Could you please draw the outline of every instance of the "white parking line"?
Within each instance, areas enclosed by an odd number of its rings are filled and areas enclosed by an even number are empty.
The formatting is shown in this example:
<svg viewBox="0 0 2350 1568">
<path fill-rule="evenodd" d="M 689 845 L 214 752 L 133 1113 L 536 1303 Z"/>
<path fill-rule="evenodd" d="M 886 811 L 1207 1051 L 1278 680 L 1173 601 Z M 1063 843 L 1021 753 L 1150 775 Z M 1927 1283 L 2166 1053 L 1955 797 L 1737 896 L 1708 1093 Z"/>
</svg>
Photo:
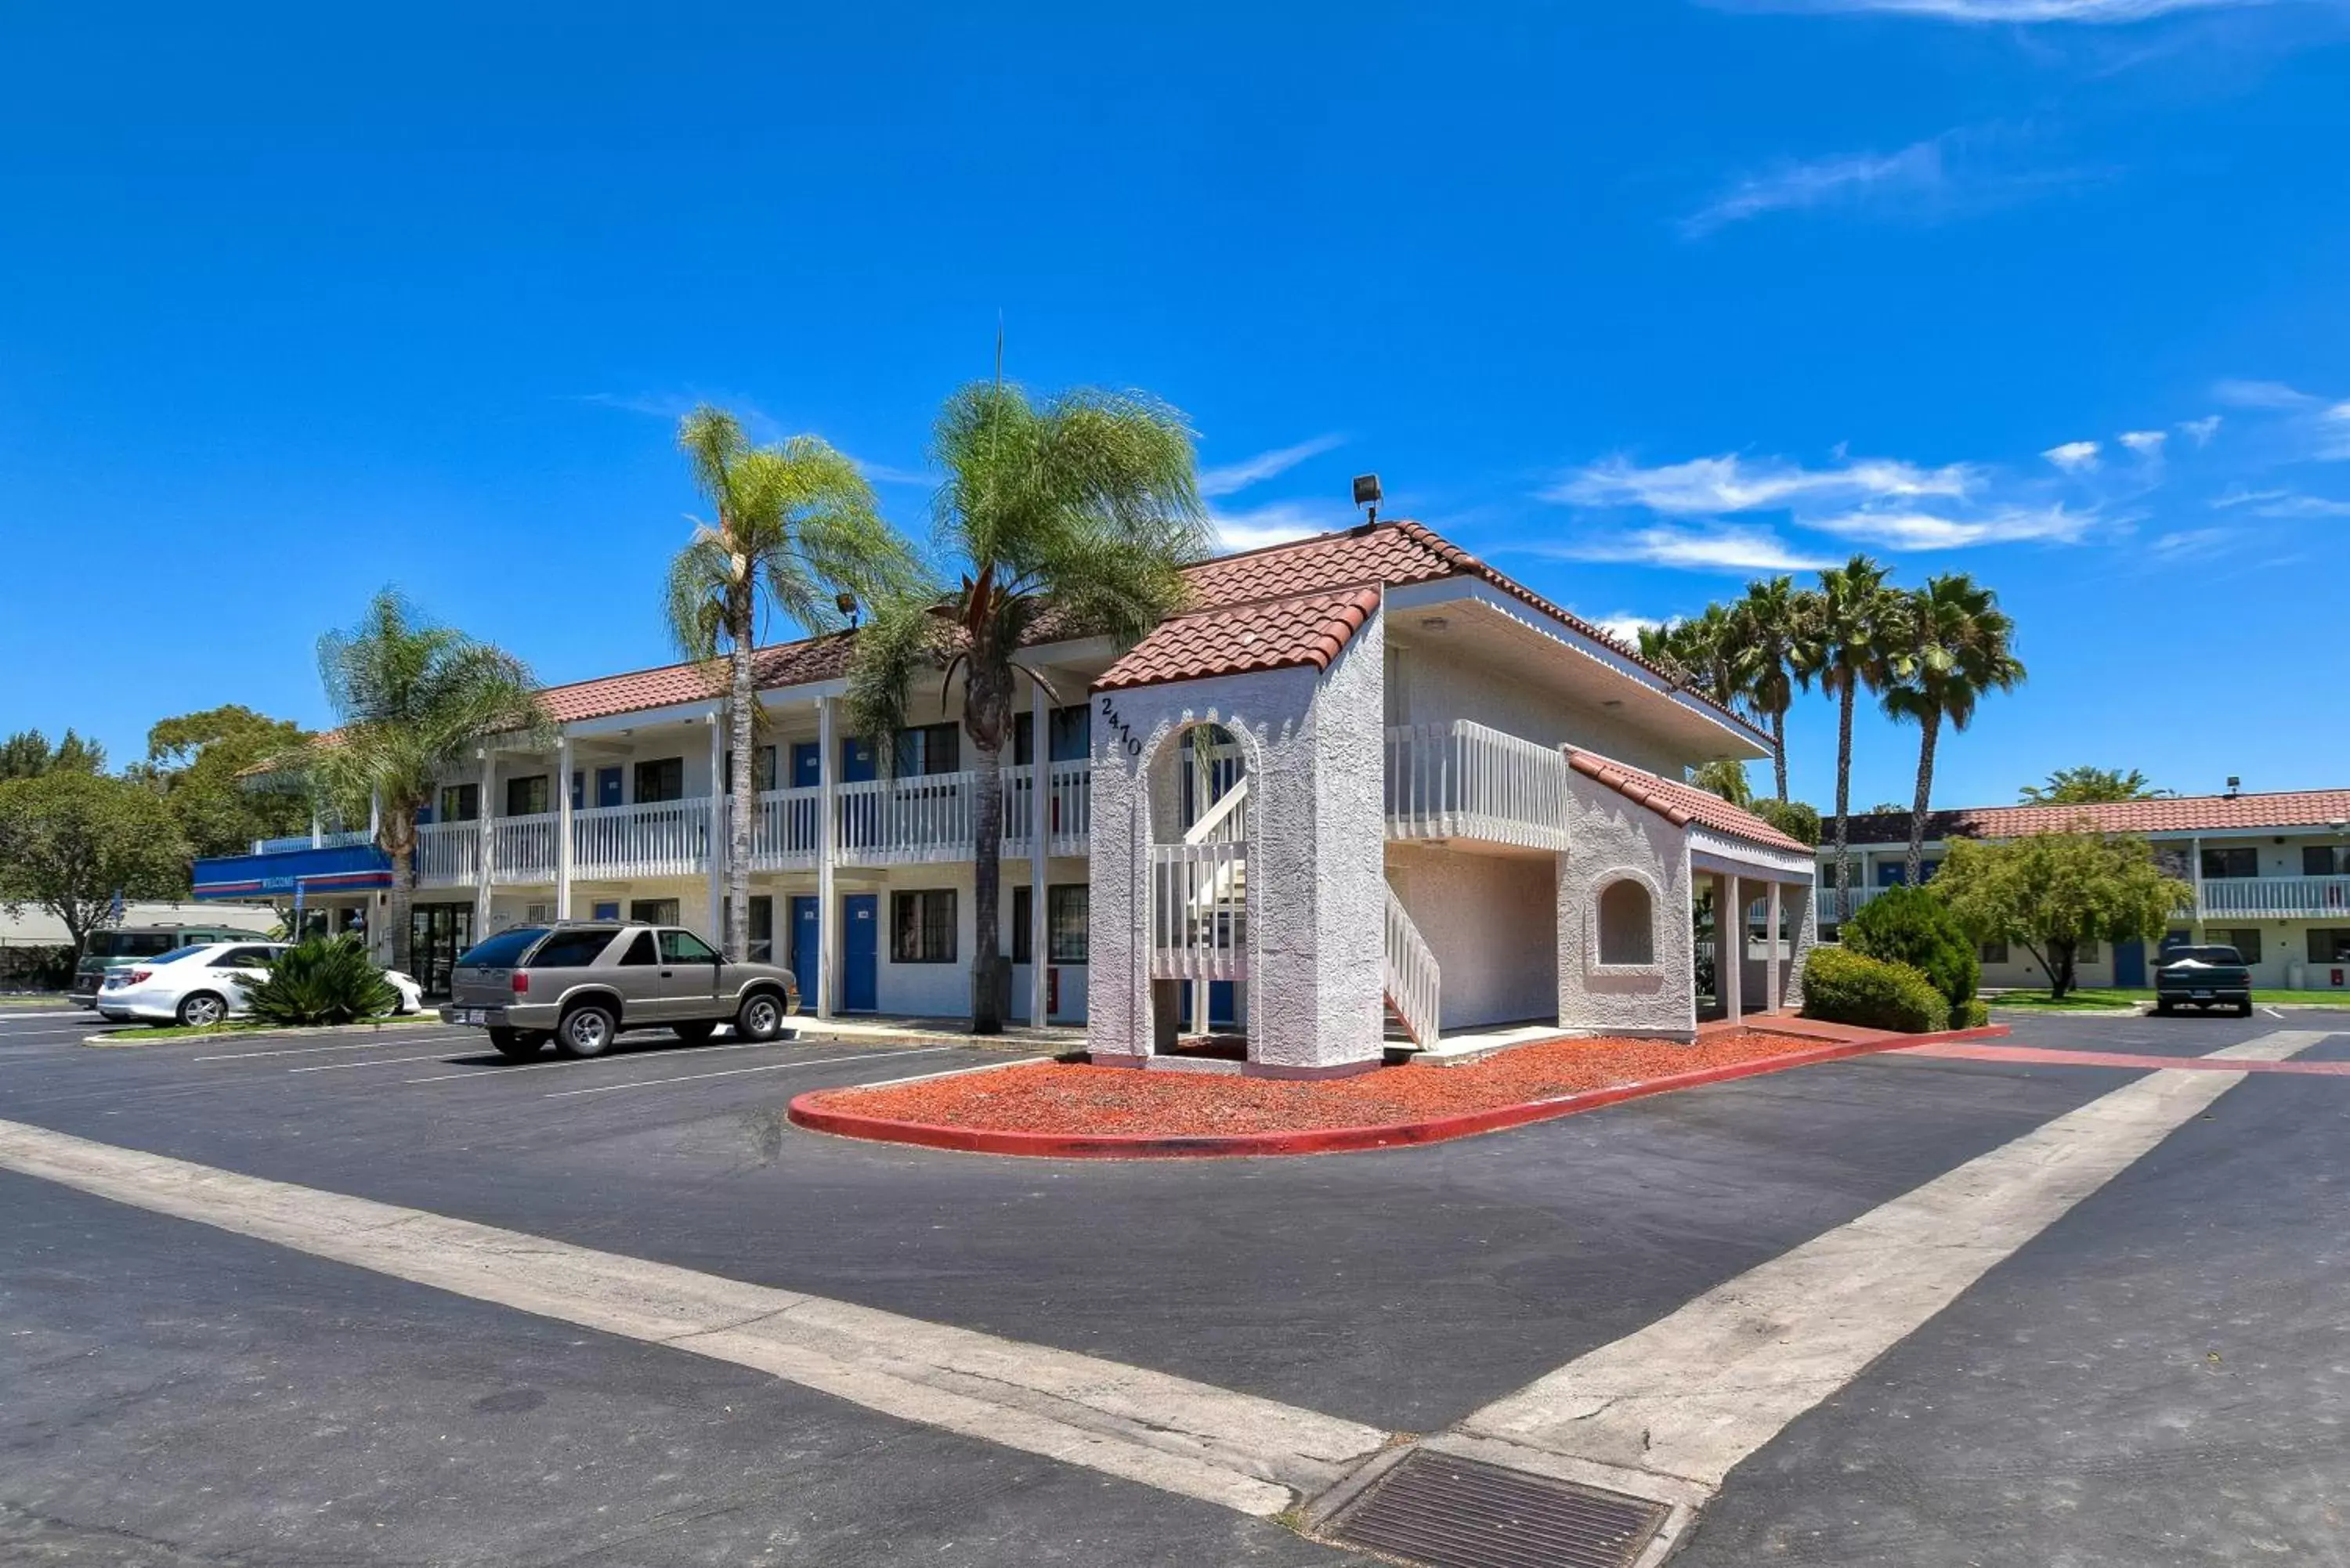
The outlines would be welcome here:
<svg viewBox="0 0 2350 1568">
<path fill-rule="evenodd" d="M 550 1093 L 542 1097 L 570 1097 L 744 1075 L 863 1061 L 920 1055 L 965 1049 L 957 1045 L 910 1050 L 896 1050 L 847 1056 L 764 1064 L 760 1066 L 594 1086 L 587 1088 Z"/>
<path fill-rule="evenodd" d="M 1266 1518 L 1330 1486 L 1388 1441 L 1381 1428 L 1159 1372 L 803 1293 L 750 1283 L 394 1205 L 243 1175 L 0 1120 L 0 1168 L 469 1298 L 740 1366 L 919 1426 L 937 1428 Z"/>
<path fill-rule="evenodd" d="M 369 1068 L 428 1061 L 447 1063 L 467 1059 L 467 1053 L 452 1054 L 445 1048 L 442 1053 L 400 1058 L 376 1059 L 352 1063 L 320 1064 L 286 1069 L 287 1075 L 294 1075 L 359 1068 Z M 485 1054 L 490 1049 L 485 1044 L 480 1050 Z"/>
<path fill-rule="evenodd" d="M 2272 1006 L 2262 1005 L 2262 1011 L 2267 1015 L 2282 1021 L 2285 1016 L 2281 1011 Z"/>
<path fill-rule="evenodd" d="M 526 1071 L 584 1067 L 654 1058 L 662 1059 L 717 1052 L 773 1048 L 791 1042 L 778 1040 L 713 1045 L 667 1048 L 655 1052 L 638 1052 L 586 1058 L 560 1057 L 552 1060 L 493 1065 L 494 1076 Z M 465 1074 L 435 1075 L 402 1081 L 403 1085 L 419 1085 L 479 1079 L 484 1073 L 477 1071 Z"/>
<path fill-rule="evenodd" d="M 189 1059 L 193 1062 L 207 1063 L 316 1054 L 383 1049 L 397 1045 L 409 1045 L 443 1041 L 452 1045 L 467 1038 L 464 1034 L 452 1034 L 447 1036 L 407 1037 L 359 1044 L 273 1050 L 202 1056 Z"/>
</svg>

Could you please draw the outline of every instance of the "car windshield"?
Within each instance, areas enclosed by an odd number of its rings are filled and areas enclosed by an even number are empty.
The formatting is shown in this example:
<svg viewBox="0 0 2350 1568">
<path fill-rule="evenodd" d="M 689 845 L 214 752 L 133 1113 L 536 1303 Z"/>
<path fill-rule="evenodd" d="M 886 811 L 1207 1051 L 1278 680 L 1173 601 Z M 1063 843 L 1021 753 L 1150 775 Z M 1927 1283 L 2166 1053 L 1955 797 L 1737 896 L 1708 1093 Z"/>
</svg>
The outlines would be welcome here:
<svg viewBox="0 0 2350 1568">
<path fill-rule="evenodd" d="M 2242 961 L 2239 950 L 2230 946 L 2207 945 L 2176 948 L 2165 959 L 2166 965 L 2190 962 L 2204 965 L 2240 965 Z"/>
<path fill-rule="evenodd" d="M 534 926 L 512 929 L 491 937 L 466 950 L 457 961 L 459 966 L 477 968 L 513 968 L 526 950 L 546 933 L 546 928 Z"/>
<path fill-rule="evenodd" d="M 172 950 L 182 940 L 175 932 L 102 931 L 92 933 L 88 939 L 84 956 L 103 959 L 152 957 Z"/>
</svg>

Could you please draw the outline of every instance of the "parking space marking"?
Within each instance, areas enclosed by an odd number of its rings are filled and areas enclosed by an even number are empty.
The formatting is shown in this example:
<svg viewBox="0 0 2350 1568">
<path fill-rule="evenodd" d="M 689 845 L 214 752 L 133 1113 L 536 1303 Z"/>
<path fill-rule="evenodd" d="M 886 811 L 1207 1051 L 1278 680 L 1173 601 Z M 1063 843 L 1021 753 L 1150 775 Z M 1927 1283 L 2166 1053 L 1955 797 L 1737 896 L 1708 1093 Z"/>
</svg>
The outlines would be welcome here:
<svg viewBox="0 0 2350 1568">
<path fill-rule="evenodd" d="M 429 1061 L 447 1063 L 465 1060 L 472 1056 L 488 1053 L 491 1048 L 484 1044 L 473 1051 L 459 1051 L 454 1054 L 448 1048 L 429 1054 L 399 1058 L 387 1058 L 348 1063 L 317 1064 L 285 1069 L 288 1075 L 360 1068 L 369 1068 Z"/>
<path fill-rule="evenodd" d="M 576 1068 L 652 1059 L 670 1059 L 686 1055 L 740 1050 L 777 1048 L 794 1042 L 778 1040 L 712 1045 L 671 1047 L 654 1051 L 600 1055 L 589 1058 L 560 1057 L 546 1061 L 490 1064 L 496 1075 L 556 1068 Z M 473 1079 L 484 1075 L 479 1072 L 435 1075 L 402 1081 L 403 1085 L 422 1085 Z"/>
<path fill-rule="evenodd" d="M 802 1067 L 812 1067 L 856 1062 L 937 1054 L 965 1049 L 960 1046 L 944 1046 L 910 1050 L 892 1050 L 846 1056 L 764 1064 L 758 1066 L 593 1086 L 577 1090 L 552 1092 L 543 1096 L 548 1098 L 569 1097 L 726 1077 Z"/>
<path fill-rule="evenodd" d="M 2244 1071 L 2153 1071 L 1711 1290 L 1664 1318 L 1585 1355 L 1471 1416 L 1433 1443 L 1445 1449 L 1538 1469 L 1565 1466 L 1571 1480 L 1611 1476 L 1618 1490 L 1711 1494 L 1732 1469 L 1805 1412 L 1830 1397 L 1989 1272 L 2251 1075 Z M 2199 1067 L 2284 1061 L 2330 1037 L 2330 1031 L 2277 1031 L 2191 1061 Z"/>
<path fill-rule="evenodd" d="M 294 1055 L 385 1049 L 396 1046 L 443 1042 L 452 1045 L 467 1038 L 460 1033 L 444 1036 L 405 1037 L 357 1044 L 270 1050 L 193 1057 L 192 1062 L 212 1063 Z"/>
<path fill-rule="evenodd" d="M 1374 1427 L 1159 1372 L 782 1289 L 757 1285 L 420 1210 L 224 1170 L 0 1120 L 0 1168 L 456 1294 L 756 1370 L 895 1418 L 1071 1464 L 1263 1518 L 1334 1484 L 1390 1439 Z"/>
</svg>

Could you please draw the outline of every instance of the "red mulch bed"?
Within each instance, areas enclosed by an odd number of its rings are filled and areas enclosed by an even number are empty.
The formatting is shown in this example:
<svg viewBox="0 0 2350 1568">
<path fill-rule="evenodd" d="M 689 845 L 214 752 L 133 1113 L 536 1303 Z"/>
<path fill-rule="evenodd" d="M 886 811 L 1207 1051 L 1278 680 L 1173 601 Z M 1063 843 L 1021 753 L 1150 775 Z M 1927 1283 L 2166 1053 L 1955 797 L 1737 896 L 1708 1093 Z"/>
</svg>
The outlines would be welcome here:
<svg viewBox="0 0 2350 1568">
<path fill-rule="evenodd" d="M 1743 1032 L 1710 1036 L 1695 1045 L 1611 1038 L 1561 1040 L 1515 1047 L 1477 1063 L 1451 1067 L 1399 1065 L 1337 1080 L 1309 1082 L 1066 1064 L 1016 1067 L 868 1089 L 844 1089 L 810 1095 L 806 1103 L 822 1110 L 941 1127 L 1048 1135 L 1187 1137 L 1386 1126 L 1519 1105 L 1578 1092 L 1819 1050 L 1819 1041 Z"/>
</svg>

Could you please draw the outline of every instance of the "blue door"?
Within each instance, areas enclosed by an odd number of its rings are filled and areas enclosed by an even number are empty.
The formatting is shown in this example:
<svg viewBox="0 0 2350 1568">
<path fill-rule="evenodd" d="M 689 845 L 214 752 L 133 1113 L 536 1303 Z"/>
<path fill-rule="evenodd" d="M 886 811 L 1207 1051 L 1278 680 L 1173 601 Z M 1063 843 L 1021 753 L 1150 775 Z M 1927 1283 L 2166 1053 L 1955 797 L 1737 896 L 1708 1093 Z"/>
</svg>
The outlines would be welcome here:
<svg viewBox="0 0 2350 1568">
<path fill-rule="evenodd" d="M 2113 951 L 2115 986 L 2119 989 L 2143 988 L 2147 982 L 2146 950 L 2142 940 L 2115 944 Z"/>
<path fill-rule="evenodd" d="M 596 774 L 596 805 L 599 808 L 622 805 L 622 769 L 616 765 L 598 768 Z"/>
<path fill-rule="evenodd" d="M 816 787 L 820 784 L 821 754 L 819 743 L 815 742 L 794 742 L 791 751 L 791 787 Z"/>
<path fill-rule="evenodd" d="M 873 747 L 867 742 L 853 737 L 842 739 L 840 777 L 842 782 L 857 782 L 871 780 L 877 776 L 876 758 Z"/>
<path fill-rule="evenodd" d="M 820 901 L 813 896 L 795 896 L 790 898 L 790 962 L 797 980 L 805 1010 L 813 1012 L 818 991 L 820 940 Z"/>
<path fill-rule="evenodd" d="M 847 895 L 843 898 L 844 942 L 841 1007 L 847 1011 L 875 1011 L 878 1007 L 878 963 L 879 943 L 878 894 Z"/>
</svg>

